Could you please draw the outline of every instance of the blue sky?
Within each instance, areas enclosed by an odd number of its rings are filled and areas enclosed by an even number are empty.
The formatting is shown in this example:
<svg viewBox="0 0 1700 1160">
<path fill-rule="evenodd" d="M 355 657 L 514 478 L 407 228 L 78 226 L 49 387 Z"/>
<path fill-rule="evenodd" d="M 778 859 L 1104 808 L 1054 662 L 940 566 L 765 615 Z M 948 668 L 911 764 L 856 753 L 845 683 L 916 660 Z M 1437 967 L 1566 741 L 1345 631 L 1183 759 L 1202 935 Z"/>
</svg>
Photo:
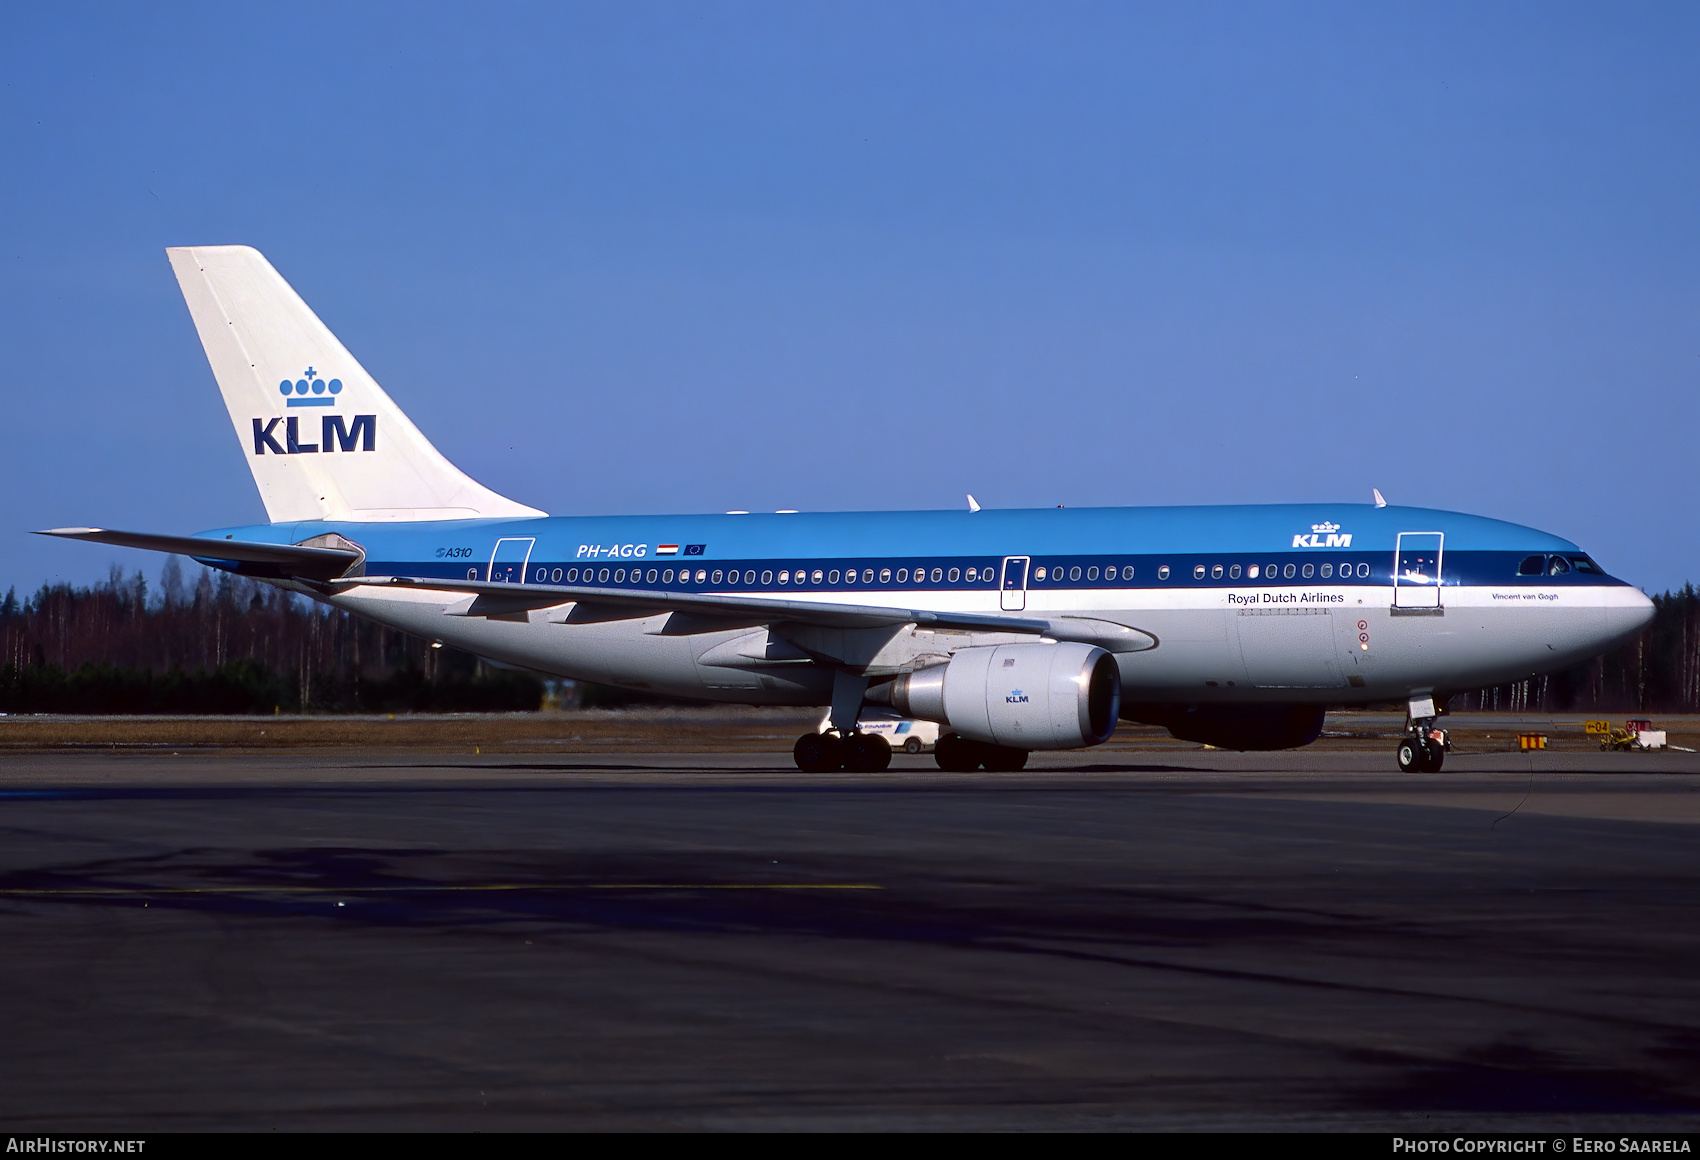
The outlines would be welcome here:
<svg viewBox="0 0 1700 1160">
<path fill-rule="evenodd" d="M 525 5 L 10 5 L 0 9 L 0 333 L 9 420 L 0 430 L 0 586 L 100 578 L 113 560 L 158 570 L 146 555 L 34 538 L 27 529 L 79 523 L 180 532 L 265 518 L 162 250 L 166 245 L 244 243 L 260 248 L 449 458 L 497 490 L 557 514 L 958 507 L 970 490 L 987 506 L 1362 501 L 1377 486 L 1392 500 L 1508 518 L 1577 539 L 1614 572 L 1653 590 L 1700 578 L 1690 480 L 1700 366 L 1700 9 L 1690 4 L 617 3 Z"/>
</svg>

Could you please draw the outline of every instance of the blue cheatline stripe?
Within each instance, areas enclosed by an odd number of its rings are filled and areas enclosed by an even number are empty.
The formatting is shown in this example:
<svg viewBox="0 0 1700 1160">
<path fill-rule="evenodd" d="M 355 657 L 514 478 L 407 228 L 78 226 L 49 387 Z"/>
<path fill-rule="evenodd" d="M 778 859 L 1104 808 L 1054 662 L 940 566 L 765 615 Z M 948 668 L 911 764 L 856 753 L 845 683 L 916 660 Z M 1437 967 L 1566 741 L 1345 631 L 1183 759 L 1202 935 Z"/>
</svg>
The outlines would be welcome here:
<svg viewBox="0 0 1700 1160">
<path fill-rule="evenodd" d="M 859 591 L 997 591 L 1003 586 L 1003 558 L 907 556 L 895 559 L 682 561 L 672 558 L 591 564 L 533 558 L 529 565 L 498 560 L 493 576 L 488 563 L 367 559 L 367 574 L 450 580 L 508 580 L 535 584 L 665 586 L 687 591 L 754 590 L 852 594 Z M 1026 590 L 1112 590 L 1243 589 L 1313 585 L 1387 585 L 1392 583 L 1392 554 L 1313 551 L 1229 556 L 1139 556 L 1103 554 L 1031 557 L 1025 586 Z M 1523 553 L 1463 552 L 1446 555 L 1443 586 L 1567 587 L 1622 583 L 1602 575 L 1573 572 L 1560 576 L 1516 575 Z"/>
</svg>

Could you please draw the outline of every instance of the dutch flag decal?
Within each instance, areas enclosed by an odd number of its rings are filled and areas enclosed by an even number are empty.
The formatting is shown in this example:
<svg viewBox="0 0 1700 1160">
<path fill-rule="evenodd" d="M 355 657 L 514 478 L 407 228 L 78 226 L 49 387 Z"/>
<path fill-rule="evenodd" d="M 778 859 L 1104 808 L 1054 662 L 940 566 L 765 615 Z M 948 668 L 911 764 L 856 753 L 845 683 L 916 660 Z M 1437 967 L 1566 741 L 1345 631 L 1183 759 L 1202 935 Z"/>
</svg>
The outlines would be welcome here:
<svg viewBox="0 0 1700 1160">
<path fill-rule="evenodd" d="M 663 544 L 657 546 L 657 555 L 662 556 L 666 556 L 677 555 L 679 548 L 679 544 Z"/>
</svg>

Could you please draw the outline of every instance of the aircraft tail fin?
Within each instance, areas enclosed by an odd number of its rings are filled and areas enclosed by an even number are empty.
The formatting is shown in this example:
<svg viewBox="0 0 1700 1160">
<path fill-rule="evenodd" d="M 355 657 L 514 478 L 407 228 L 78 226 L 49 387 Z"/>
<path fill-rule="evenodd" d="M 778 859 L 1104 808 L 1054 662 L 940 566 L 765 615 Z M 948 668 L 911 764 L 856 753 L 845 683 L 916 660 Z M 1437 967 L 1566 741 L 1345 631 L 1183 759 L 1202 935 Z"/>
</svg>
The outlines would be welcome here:
<svg viewBox="0 0 1700 1160">
<path fill-rule="evenodd" d="M 325 520 L 360 522 L 540 516 L 545 513 L 496 494 L 461 472 L 433 446 L 259 252 L 247 246 L 175 247 L 166 250 L 272 523 Z"/>
</svg>

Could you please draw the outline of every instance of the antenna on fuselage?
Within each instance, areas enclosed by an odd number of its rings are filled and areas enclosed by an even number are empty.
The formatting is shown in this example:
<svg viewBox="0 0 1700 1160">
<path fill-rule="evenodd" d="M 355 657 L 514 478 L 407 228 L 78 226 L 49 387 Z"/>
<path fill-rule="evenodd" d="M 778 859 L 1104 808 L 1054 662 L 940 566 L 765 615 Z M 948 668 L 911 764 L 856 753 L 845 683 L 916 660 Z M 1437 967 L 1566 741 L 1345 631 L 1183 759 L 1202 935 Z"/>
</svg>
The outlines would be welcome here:
<svg viewBox="0 0 1700 1160">
<path fill-rule="evenodd" d="M 1383 508 L 1387 506 L 1387 502 L 1378 489 L 1372 488 L 1372 494 L 1375 508 Z"/>
</svg>

